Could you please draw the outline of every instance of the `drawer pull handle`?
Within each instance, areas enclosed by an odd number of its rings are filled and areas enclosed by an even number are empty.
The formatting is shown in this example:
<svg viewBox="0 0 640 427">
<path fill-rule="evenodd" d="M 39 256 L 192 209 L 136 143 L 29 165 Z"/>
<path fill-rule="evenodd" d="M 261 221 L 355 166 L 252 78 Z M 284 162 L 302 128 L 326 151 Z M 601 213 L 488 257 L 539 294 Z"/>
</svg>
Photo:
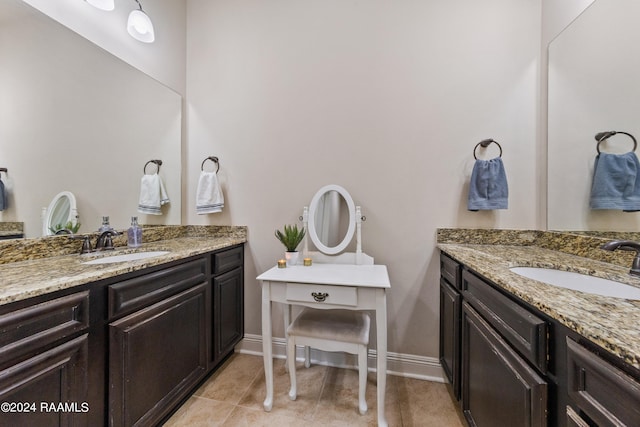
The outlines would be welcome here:
<svg viewBox="0 0 640 427">
<path fill-rule="evenodd" d="M 329 295 L 328 293 L 312 292 L 311 294 L 316 302 L 324 302 Z"/>
</svg>

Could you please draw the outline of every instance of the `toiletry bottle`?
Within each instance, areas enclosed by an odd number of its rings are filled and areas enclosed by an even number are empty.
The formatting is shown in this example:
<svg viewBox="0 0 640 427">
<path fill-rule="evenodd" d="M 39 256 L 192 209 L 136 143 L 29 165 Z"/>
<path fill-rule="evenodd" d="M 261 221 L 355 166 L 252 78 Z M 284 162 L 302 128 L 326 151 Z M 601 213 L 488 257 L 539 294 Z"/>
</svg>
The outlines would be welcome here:
<svg viewBox="0 0 640 427">
<path fill-rule="evenodd" d="M 112 227 L 110 225 L 109 220 L 109 216 L 103 216 L 102 219 L 102 224 L 97 231 L 101 233 L 109 230 L 112 230 Z"/>
<path fill-rule="evenodd" d="M 128 230 L 128 247 L 139 247 L 142 243 L 142 228 L 138 224 L 137 217 L 133 216 L 131 219 L 131 226 Z"/>
</svg>

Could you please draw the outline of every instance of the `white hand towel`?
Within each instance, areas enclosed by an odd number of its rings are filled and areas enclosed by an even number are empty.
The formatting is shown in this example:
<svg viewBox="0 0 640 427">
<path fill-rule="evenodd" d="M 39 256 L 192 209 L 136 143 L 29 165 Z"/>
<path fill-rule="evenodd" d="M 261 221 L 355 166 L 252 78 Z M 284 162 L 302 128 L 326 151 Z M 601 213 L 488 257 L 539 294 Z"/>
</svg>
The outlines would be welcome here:
<svg viewBox="0 0 640 427">
<path fill-rule="evenodd" d="M 146 214 L 158 215 L 162 215 L 161 206 L 170 202 L 169 198 L 167 194 L 161 177 L 157 173 L 152 175 L 143 175 L 141 182 L 140 195 L 138 208 L 138 212 Z"/>
<path fill-rule="evenodd" d="M 222 191 L 220 187 L 216 172 L 208 172 L 202 171 L 199 178 L 196 196 L 196 210 L 197 214 L 205 214 L 221 212 L 221 211 L 224 206 L 224 199 Z"/>
</svg>

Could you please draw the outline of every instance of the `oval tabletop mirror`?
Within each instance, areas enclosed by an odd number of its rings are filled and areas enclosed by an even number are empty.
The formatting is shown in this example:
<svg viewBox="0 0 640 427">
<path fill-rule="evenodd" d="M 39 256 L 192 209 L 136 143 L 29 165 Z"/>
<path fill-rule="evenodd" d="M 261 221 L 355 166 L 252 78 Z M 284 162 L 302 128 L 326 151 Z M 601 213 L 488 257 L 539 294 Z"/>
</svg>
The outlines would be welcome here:
<svg viewBox="0 0 640 427">
<path fill-rule="evenodd" d="M 356 225 L 356 215 L 354 202 L 349 193 L 344 188 L 337 185 L 327 185 L 319 190 L 314 196 L 309 207 L 309 220 L 308 224 L 309 236 L 316 247 L 320 252 L 330 255 L 337 254 L 344 251 L 353 238 Z"/>
<path fill-rule="evenodd" d="M 54 230 L 58 230 L 68 228 L 67 225 L 70 221 L 73 226 L 77 225 L 78 214 L 76 204 L 76 199 L 73 193 L 68 191 L 64 191 L 57 194 L 53 199 L 46 210 L 43 217 L 43 225 L 42 232 L 44 236 L 56 234 Z"/>
</svg>

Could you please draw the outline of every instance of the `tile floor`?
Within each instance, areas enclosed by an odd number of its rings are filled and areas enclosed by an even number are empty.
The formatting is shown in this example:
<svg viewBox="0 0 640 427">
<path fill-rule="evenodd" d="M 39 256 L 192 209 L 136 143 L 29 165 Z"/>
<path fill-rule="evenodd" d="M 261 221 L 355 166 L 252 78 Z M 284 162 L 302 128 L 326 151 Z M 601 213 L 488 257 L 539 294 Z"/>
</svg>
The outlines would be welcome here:
<svg viewBox="0 0 640 427">
<path fill-rule="evenodd" d="M 243 354 L 233 354 L 166 423 L 164 427 L 235 426 L 275 426 L 279 427 L 298 426 L 312 427 L 329 426 L 377 426 L 376 384 L 375 373 L 369 373 L 366 397 L 369 408 L 365 416 L 360 415 L 357 408 L 358 396 L 357 369 L 340 369 L 317 365 L 305 369 L 301 361 L 297 366 L 298 396 L 296 402 L 288 399 L 289 377 L 284 368 L 284 360 L 274 360 L 274 403 L 272 411 L 268 413 L 261 407 L 265 396 L 264 375 L 262 357 Z M 460 427 L 466 425 L 445 384 L 388 375 L 387 381 L 386 414 L 389 426 Z"/>
</svg>

